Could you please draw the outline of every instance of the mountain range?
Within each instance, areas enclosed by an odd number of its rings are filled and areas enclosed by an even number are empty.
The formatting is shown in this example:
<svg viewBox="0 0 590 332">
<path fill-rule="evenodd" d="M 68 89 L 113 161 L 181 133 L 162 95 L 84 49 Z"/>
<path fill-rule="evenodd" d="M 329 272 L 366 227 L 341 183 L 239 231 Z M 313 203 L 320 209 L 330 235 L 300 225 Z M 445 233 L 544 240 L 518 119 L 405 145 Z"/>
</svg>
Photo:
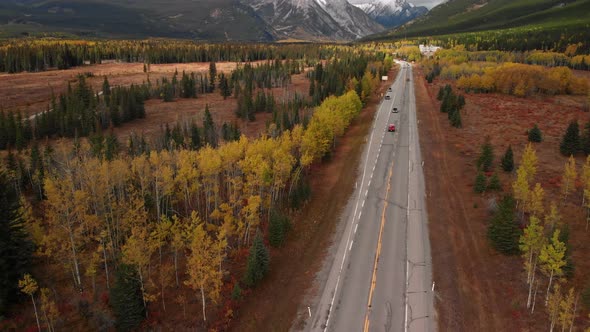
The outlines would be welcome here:
<svg viewBox="0 0 590 332">
<path fill-rule="evenodd" d="M 83 37 L 135 38 L 154 37 L 181 38 L 216 41 L 270 41 L 294 39 L 313 41 L 350 41 L 401 25 L 426 13 L 427 8 L 415 6 L 405 0 L 354 0 L 354 5 L 346 0 L 68 0 L 0 0 L 0 38 L 23 35 L 43 35 L 47 33 L 61 33 Z"/>
</svg>

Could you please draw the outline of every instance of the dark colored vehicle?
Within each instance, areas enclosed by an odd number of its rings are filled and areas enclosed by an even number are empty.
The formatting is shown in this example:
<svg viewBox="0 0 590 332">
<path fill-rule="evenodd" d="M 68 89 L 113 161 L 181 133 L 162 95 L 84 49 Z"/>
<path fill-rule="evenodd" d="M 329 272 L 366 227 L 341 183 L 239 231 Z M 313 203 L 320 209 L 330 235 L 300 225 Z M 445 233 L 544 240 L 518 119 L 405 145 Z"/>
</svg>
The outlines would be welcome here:
<svg viewBox="0 0 590 332">
<path fill-rule="evenodd" d="M 386 95 L 384 99 L 386 100 L 390 100 L 392 98 L 388 95 Z"/>
<path fill-rule="evenodd" d="M 388 127 L 388 132 L 395 132 L 396 128 L 395 130 L 395 125 L 393 124 L 389 124 Z"/>
<path fill-rule="evenodd" d="M 392 111 L 392 113 L 398 113 L 399 112 L 397 107 L 394 107 Z"/>
<path fill-rule="evenodd" d="M 392 92 L 392 88 L 390 86 L 388 89 L 388 92 Z"/>
</svg>

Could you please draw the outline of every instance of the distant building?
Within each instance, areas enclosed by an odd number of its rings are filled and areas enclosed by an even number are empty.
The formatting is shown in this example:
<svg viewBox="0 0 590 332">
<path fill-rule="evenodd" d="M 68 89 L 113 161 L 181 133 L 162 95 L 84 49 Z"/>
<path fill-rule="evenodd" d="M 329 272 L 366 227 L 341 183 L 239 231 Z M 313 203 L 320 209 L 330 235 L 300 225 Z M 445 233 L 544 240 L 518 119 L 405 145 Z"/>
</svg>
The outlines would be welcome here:
<svg viewBox="0 0 590 332">
<path fill-rule="evenodd" d="M 420 51 L 424 56 L 431 57 L 437 50 L 441 48 L 442 47 L 431 45 L 426 45 L 420 44 L 419 47 Z"/>
</svg>

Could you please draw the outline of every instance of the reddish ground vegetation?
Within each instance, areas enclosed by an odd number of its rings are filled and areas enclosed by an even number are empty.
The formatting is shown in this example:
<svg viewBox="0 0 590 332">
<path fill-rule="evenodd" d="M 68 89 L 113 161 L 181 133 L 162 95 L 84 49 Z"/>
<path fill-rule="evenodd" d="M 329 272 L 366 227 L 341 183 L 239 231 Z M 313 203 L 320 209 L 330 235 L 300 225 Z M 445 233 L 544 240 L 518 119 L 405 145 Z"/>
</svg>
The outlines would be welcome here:
<svg viewBox="0 0 590 332">
<path fill-rule="evenodd" d="M 513 147 L 517 165 L 527 142 L 527 130 L 537 123 L 543 134 L 544 142 L 534 144 L 539 161 L 535 181 L 541 183 L 546 192 L 545 207 L 549 207 L 549 202 L 559 200 L 561 177 L 566 159 L 559 152 L 559 143 L 569 121 L 578 119 L 581 126 L 590 118 L 589 114 L 582 111 L 584 97 L 565 96 L 521 98 L 495 94 L 466 94 L 466 107 L 462 111 L 463 129 L 451 128 L 446 115 L 439 112 L 440 103 L 436 98 L 439 88 L 453 82 L 436 80 L 432 85 L 425 82 L 423 72 L 418 68 L 415 72 L 416 92 L 421 146 L 425 160 L 424 168 L 427 190 L 427 202 L 432 250 L 434 280 L 436 284 L 436 307 L 440 331 L 534 331 L 548 328 L 548 318 L 542 300 L 545 291 L 540 287 L 535 314 L 531 316 L 526 309 L 527 286 L 521 257 L 505 257 L 491 248 L 486 237 L 488 214 L 487 205 L 493 194 L 474 195 L 473 187 L 476 171 L 475 161 L 486 136 L 490 137 L 495 153 L 495 169 L 499 174 L 505 192 L 510 192 L 514 175 L 503 173 L 498 163 L 509 143 Z M 575 269 L 574 277 L 565 287 L 575 286 L 577 291 L 582 291 L 590 272 L 590 262 L 584 258 L 589 249 L 585 227 L 585 215 L 581 206 L 581 191 L 579 187 L 560 208 L 562 219 L 570 227 L 570 242 Z M 584 326 L 588 311 L 578 308 L 577 326 Z M 579 175 L 585 157 L 579 156 L 577 160 Z"/>
</svg>

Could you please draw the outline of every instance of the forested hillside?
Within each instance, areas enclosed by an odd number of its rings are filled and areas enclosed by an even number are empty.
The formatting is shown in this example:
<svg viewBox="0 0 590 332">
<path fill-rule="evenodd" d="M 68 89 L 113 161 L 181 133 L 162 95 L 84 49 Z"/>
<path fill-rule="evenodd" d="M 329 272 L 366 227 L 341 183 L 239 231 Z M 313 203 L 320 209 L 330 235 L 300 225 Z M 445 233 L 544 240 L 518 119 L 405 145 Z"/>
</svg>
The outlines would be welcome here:
<svg viewBox="0 0 590 332">
<path fill-rule="evenodd" d="M 451 0 L 434 8 L 426 15 L 404 26 L 386 33 L 369 37 L 368 39 L 376 40 L 394 38 L 441 36 L 458 39 L 460 44 L 466 44 L 460 39 L 471 38 L 478 38 L 482 48 L 511 50 L 516 49 L 543 49 L 554 48 L 562 39 L 564 44 L 588 41 L 588 33 L 587 24 L 590 20 L 590 1 L 586 0 L 571 1 L 541 0 L 530 1 L 526 0 L 513 1 L 509 0 L 491 0 L 487 1 L 463 0 Z M 496 40 L 495 44 L 490 45 L 488 39 Z"/>
</svg>

